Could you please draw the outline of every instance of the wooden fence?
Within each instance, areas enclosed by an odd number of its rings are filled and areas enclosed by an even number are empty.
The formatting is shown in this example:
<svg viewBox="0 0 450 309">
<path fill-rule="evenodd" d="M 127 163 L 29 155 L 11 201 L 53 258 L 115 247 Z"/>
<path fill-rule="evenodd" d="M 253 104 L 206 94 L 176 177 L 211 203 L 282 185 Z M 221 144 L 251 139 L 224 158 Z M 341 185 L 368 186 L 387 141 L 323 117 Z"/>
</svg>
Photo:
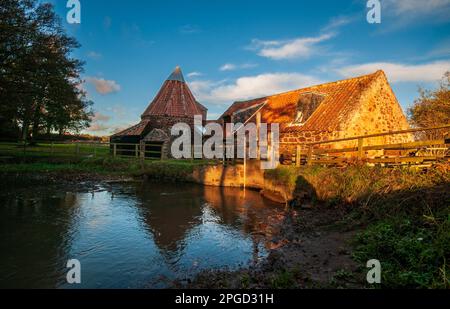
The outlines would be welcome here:
<svg viewBox="0 0 450 309">
<path fill-rule="evenodd" d="M 4 159 L 18 157 L 43 157 L 88 158 L 116 157 L 152 159 L 161 159 L 161 151 L 156 151 L 148 148 L 156 145 L 147 144 L 143 146 L 140 144 L 111 143 L 76 142 L 67 142 L 63 143 L 53 142 L 40 142 L 35 145 L 30 145 L 15 143 L 0 143 L 0 158 Z"/>
<path fill-rule="evenodd" d="M 285 163 L 299 165 L 343 165 L 355 160 L 363 161 L 370 164 L 378 164 L 387 166 L 391 165 L 412 164 L 431 164 L 438 161 L 450 161 L 449 147 L 450 143 L 450 137 L 448 133 L 450 125 L 428 128 L 420 128 L 405 130 L 379 133 L 318 142 L 300 144 L 296 143 L 280 143 L 285 144 L 295 145 L 296 152 L 292 157 L 287 159 Z M 365 145 L 366 140 L 372 138 L 405 134 L 411 134 L 420 132 L 443 131 L 448 131 L 439 139 L 427 140 L 393 144 Z M 341 148 L 333 147 L 340 143 L 356 141 L 357 146 L 353 147 Z M 369 156 L 369 151 L 381 153 L 381 155 Z M 327 144 L 327 149 L 322 146 Z"/>
<path fill-rule="evenodd" d="M 429 165 L 439 161 L 446 162 L 450 161 L 450 155 L 449 151 L 450 139 L 449 133 L 450 125 L 430 128 L 421 128 L 381 133 L 317 142 L 300 144 L 296 143 L 279 143 L 294 146 L 295 150 L 292 156 L 283 160 L 282 164 L 295 164 L 296 166 L 317 164 L 322 165 L 344 165 L 356 160 L 362 161 L 369 164 L 376 164 L 386 166 L 410 164 Z M 103 143 L 81 142 L 61 143 L 47 142 L 32 146 L 21 145 L 16 143 L 0 143 L 0 159 L 19 156 L 74 157 L 90 157 L 94 158 L 101 157 L 118 157 L 157 160 L 163 160 L 162 144 L 142 143 L 138 144 L 128 143 Z M 446 132 L 440 135 L 430 134 L 424 136 L 440 136 L 440 138 L 403 143 L 372 145 L 366 145 L 367 139 L 386 136 L 432 132 L 433 131 Z M 355 146 L 343 148 L 337 148 L 341 142 L 354 142 Z M 230 160 L 239 164 L 243 160 Z M 194 154 L 194 147 L 190 153 Z"/>
</svg>

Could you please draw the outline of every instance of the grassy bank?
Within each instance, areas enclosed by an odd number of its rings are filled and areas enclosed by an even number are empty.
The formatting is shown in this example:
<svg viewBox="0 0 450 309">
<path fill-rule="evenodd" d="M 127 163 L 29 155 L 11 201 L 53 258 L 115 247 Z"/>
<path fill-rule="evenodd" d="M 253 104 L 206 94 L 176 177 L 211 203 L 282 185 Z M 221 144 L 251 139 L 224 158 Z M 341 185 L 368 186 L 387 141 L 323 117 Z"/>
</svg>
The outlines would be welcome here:
<svg viewBox="0 0 450 309">
<path fill-rule="evenodd" d="M 190 181 L 194 167 L 209 164 L 215 164 L 204 161 L 175 160 L 159 161 L 142 161 L 135 159 L 126 159 L 106 157 L 107 158 L 59 158 L 38 158 L 28 159 L 25 163 L 20 160 L 15 163 L 6 163 L 0 164 L 0 184 L 12 187 L 21 184 L 27 184 L 40 183 L 45 179 L 51 182 L 66 181 L 81 181 L 103 179 L 131 178 L 135 177 L 142 178 L 150 178 L 158 180 L 171 181 Z"/>
<path fill-rule="evenodd" d="M 350 210 L 342 223 L 345 229 L 361 228 L 363 232 L 359 233 L 353 244 L 353 257 L 363 268 L 369 259 L 379 259 L 382 266 L 382 287 L 391 288 L 398 287 L 421 288 L 450 288 L 450 169 L 448 165 L 441 165 L 427 171 L 408 169 L 390 169 L 355 166 L 342 169 L 311 167 L 299 169 L 284 167 L 267 172 L 267 176 L 292 191 L 298 205 L 311 202 L 315 204 L 319 203 L 331 208 L 347 206 Z"/>
</svg>

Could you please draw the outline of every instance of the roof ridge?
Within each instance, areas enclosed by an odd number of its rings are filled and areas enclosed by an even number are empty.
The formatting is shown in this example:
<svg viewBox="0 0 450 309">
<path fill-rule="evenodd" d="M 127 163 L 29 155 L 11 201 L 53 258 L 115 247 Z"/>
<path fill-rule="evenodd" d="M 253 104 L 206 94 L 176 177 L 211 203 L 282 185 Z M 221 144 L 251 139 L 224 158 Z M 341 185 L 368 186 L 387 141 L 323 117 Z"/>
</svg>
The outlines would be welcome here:
<svg viewBox="0 0 450 309">
<path fill-rule="evenodd" d="M 372 73 L 359 76 L 350 78 L 343 79 L 331 82 L 328 82 L 320 84 L 310 86 L 296 89 L 271 95 L 255 98 L 247 100 L 241 100 L 233 102 L 232 106 L 233 105 L 237 103 L 242 103 L 259 100 L 266 99 L 279 96 L 297 92 L 301 90 L 302 90 L 324 86 L 326 86 L 352 81 L 369 77 L 375 77 L 381 74 L 385 75 L 384 71 L 380 69 Z"/>
<path fill-rule="evenodd" d="M 176 66 L 176 67 L 169 77 L 168 76 L 167 80 L 177 81 L 181 81 L 179 82 L 185 83 L 185 80 L 181 70 L 180 66 Z"/>
</svg>

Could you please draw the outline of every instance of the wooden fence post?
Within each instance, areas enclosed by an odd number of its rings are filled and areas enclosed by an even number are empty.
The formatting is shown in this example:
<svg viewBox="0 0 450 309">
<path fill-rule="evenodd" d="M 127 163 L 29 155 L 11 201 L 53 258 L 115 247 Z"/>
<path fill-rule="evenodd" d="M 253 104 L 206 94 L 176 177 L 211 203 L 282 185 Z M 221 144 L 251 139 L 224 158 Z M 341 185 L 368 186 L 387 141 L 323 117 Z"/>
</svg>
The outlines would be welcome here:
<svg viewBox="0 0 450 309">
<path fill-rule="evenodd" d="M 135 154 L 136 158 L 139 158 L 139 152 L 140 154 L 139 149 L 139 144 L 136 144 L 135 147 Z"/>
<path fill-rule="evenodd" d="M 313 156 L 313 146 L 311 146 L 313 145 L 309 146 L 308 152 L 307 165 L 311 165 L 313 164 L 312 160 Z"/>
<path fill-rule="evenodd" d="M 364 144 L 364 140 L 363 138 L 359 138 L 358 141 L 358 157 L 359 159 L 363 159 L 364 155 L 364 148 L 363 150 Z"/>
<path fill-rule="evenodd" d="M 113 145 L 113 158 L 116 158 L 117 152 L 117 145 L 115 142 Z"/>
<path fill-rule="evenodd" d="M 145 160 L 145 142 L 141 141 L 140 144 L 140 158 L 142 162 Z"/>
<path fill-rule="evenodd" d="M 300 145 L 297 145 L 296 150 L 296 166 L 299 167 L 300 167 L 301 153 L 301 149 Z"/>
</svg>

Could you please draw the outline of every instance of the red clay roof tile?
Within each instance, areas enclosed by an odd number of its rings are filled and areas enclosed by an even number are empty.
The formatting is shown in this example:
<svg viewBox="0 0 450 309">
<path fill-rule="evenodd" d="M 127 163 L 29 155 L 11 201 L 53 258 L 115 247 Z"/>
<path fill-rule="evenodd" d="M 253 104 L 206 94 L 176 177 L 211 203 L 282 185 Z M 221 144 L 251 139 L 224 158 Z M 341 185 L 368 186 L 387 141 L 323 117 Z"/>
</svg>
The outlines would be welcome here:
<svg viewBox="0 0 450 309">
<path fill-rule="evenodd" d="M 341 122 L 354 108 L 363 90 L 373 81 L 381 75 L 384 76 L 383 71 L 378 71 L 372 74 L 344 80 L 323 84 L 275 95 L 247 101 L 235 102 L 221 117 L 229 116 L 240 110 L 266 102 L 264 106 L 261 110 L 261 121 L 267 123 L 280 123 L 282 131 L 321 131 L 338 130 Z M 295 119 L 297 112 L 297 105 L 302 94 L 316 93 L 324 96 L 324 99 L 306 122 L 301 126 L 289 126 Z"/>
<path fill-rule="evenodd" d="M 196 101 L 188 86 L 185 82 L 180 68 L 178 66 L 175 70 L 164 83 L 158 94 L 150 104 L 142 116 L 142 120 L 147 116 L 157 115 L 162 116 L 166 115 L 169 116 L 188 116 L 203 115 L 203 111 L 207 109 Z"/>
</svg>

